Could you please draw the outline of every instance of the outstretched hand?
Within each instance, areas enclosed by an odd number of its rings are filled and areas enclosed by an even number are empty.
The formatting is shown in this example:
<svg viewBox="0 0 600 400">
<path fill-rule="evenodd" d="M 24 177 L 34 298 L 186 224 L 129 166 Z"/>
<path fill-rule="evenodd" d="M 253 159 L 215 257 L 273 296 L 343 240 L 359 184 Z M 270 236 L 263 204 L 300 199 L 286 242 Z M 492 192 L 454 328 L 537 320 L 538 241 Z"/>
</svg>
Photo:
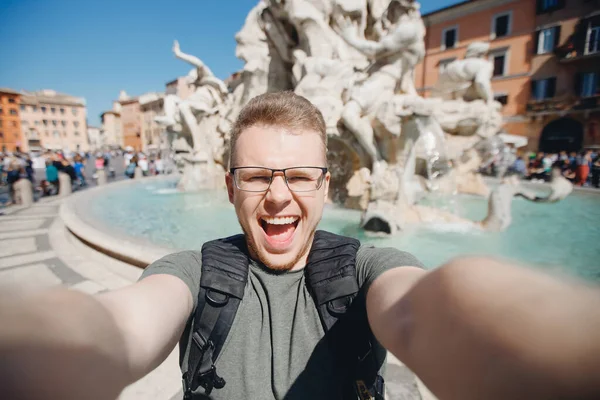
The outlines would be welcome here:
<svg viewBox="0 0 600 400">
<path fill-rule="evenodd" d="M 172 49 L 175 54 L 176 55 L 177 55 L 181 52 L 180 50 L 180 46 L 177 40 L 175 40 L 173 44 L 173 45 Z"/>
</svg>

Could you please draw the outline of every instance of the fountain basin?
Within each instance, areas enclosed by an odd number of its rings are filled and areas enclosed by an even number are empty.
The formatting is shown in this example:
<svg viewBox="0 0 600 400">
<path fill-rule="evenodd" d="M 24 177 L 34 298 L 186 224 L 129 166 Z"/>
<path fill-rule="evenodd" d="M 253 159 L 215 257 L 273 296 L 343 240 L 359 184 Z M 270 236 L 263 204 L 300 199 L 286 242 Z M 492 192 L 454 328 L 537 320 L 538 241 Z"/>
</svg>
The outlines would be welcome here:
<svg viewBox="0 0 600 400">
<path fill-rule="evenodd" d="M 485 255 L 502 257 L 548 270 L 565 272 L 592 281 L 600 281 L 600 193 L 577 190 L 561 202 L 553 204 L 535 204 L 519 198 L 514 199 L 512 207 L 513 223 L 505 232 L 483 232 L 462 224 L 434 223 L 412 227 L 393 237 L 371 237 L 359 228 L 360 212 L 327 205 L 319 228 L 340 234 L 355 237 L 363 242 L 382 247 L 393 247 L 413 253 L 429 268 L 434 268 L 454 257 L 462 255 Z M 194 193 L 182 193 L 176 190 L 177 179 L 163 177 L 122 182 L 82 192 L 73 196 L 62 205 L 61 214 L 68 228 L 86 242 L 116 257 L 142 267 L 166 254 L 183 249 L 200 249 L 205 241 L 241 232 L 233 207 L 228 202 L 225 190 L 207 190 Z M 449 209 L 466 218 L 480 220 L 485 216 L 487 205 L 486 198 L 460 194 L 450 201 L 445 197 L 430 197 L 424 200 L 424 204 Z M 540 191 L 549 190 L 540 185 L 533 185 L 532 189 Z"/>
</svg>

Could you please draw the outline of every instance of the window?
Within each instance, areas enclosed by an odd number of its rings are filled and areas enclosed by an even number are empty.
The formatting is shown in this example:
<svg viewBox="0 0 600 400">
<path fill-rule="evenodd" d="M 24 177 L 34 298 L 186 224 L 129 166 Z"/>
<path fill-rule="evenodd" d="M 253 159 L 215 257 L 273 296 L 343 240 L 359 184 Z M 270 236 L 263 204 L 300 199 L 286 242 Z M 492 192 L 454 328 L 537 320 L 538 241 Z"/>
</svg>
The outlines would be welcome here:
<svg viewBox="0 0 600 400">
<path fill-rule="evenodd" d="M 72 109 L 72 113 L 73 115 L 77 115 L 77 108 L 73 107 Z"/>
<path fill-rule="evenodd" d="M 537 31 L 537 46 L 536 48 L 537 54 L 543 54 L 552 52 L 556 46 L 558 46 L 560 39 L 560 26 L 551 27 Z"/>
<path fill-rule="evenodd" d="M 52 120 L 52 124 L 53 126 L 57 126 L 57 121 L 56 120 Z"/>
<path fill-rule="evenodd" d="M 3 138 L 4 136 L 3 132 L 0 132 L 0 138 Z"/>
<path fill-rule="evenodd" d="M 47 126 L 48 124 L 48 120 L 44 119 L 42 121 L 44 126 Z"/>
<path fill-rule="evenodd" d="M 599 77 L 598 73 L 591 72 L 589 73 L 585 73 L 581 74 L 581 87 L 579 95 L 582 97 L 590 97 L 594 96 L 598 93 Z"/>
<path fill-rule="evenodd" d="M 80 135 L 78 131 L 75 131 L 74 134 L 74 136 L 79 136 Z"/>
<path fill-rule="evenodd" d="M 33 106 L 31 107 L 32 111 L 33 112 L 37 112 L 37 106 Z"/>
<path fill-rule="evenodd" d="M 585 54 L 592 54 L 600 51 L 600 26 L 595 26 L 590 22 L 587 33 L 586 43 L 585 50 Z"/>
<path fill-rule="evenodd" d="M 492 28 L 492 39 L 506 36 L 510 34 L 511 28 L 511 12 L 505 12 L 507 13 L 498 14 L 493 17 Z"/>
<path fill-rule="evenodd" d="M 62 126 L 65 127 L 66 127 L 67 123 L 66 121 L 62 120 L 61 123 Z"/>
<path fill-rule="evenodd" d="M 17 127 L 18 126 L 18 122 L 16 121 L 12 121 L 12 125 L 13 127 Z"/>
<path fill-rule="evenodd" d="M 14 116 L 18 115 L 18 113 L 16 109 L 10 109 L 9 112 L 9 114 Z"/>
<path fill-rule="evenodd" d="M 79 126 L 79 122 L 78 121 L 74 121 L 73 123 L 74 127 L 78 127 Z"/>
<path fill-rule="evenodd" d="M 3 114 L 3 110 L 0 106 L 0 115 Z"/>
<path fill-rule="evenodd" d="M 2 126 L 3 122 L 4 121 L 0 120 L 0 129 Z"/>
<path fill-rule="evenodd" d="M 59 131 L 55 131 L 57 130 L 53 131 L 53 136 L 57 138 L 61 136 L 60 135 Z"/>
<path fill-rule="evenodd" d="M 532 98 L 539 101 L 551 98 L 555 96 L 556 81 L 556 77 L 546 78 L 547 79 L 534 80 L 531 82 L 531 86 Z"/>
<path fill-rule="evenodd" d="M 456 27 L 451 27 L 443 30 L 442 35 L 442 42 L 441 46 L 442 50 L 447 49 L 455 48 L 457 46 L 458 38 L 458 28 Z"/>
<path fill-rule="evenodd" d="M 53 107 L 51 107 L 51 112 L 53 115 L 56 111 L 57 110 Z"/>
<path fill-rule="evenodd" d="M 493 65 L 493 77 L 501 76 L 505 76 L 507 73 L 507 54 L 506 50 L 501 52 L 490 53 L 490 59 Z"/>
<path fill-rule="evenodd" d="M 34 124 L 37 126 L 38 126 L 40 122 L 36 120 Z"/>
<path fill-rule="evenodd" d="M 64 108 L 60 108 L 60 112 L 61 114 L 65 114 L 65 109 Z"/>
<path fill-rule="evenodd" d="M 565 4 L 565 0 L 537 0 L 537 14 L 541 14 L 564 8 Z"/>
<path fill-rule="evenodd" d="M 45 136 L 48 137 L 49 136 L 49 132 L 47 131 L 45 131 Z"/>
<path fill-rule="evenodd" d="M 47 109 L 45 106 L 42 106 L 41 109 L 42 113 L 46 113 Z"/>
<path fill-rule="evenodd" d="M 20 110 L 22 111 L 26 111 L 26 106 L 21 104 L 20 106 Z"/>
<path fill-rule="evenodd" d="M 16 102 L 14 98 L 9 98 L 8 101 L 10 104 L 15 104 L 15 102 Z"/>
</svg>

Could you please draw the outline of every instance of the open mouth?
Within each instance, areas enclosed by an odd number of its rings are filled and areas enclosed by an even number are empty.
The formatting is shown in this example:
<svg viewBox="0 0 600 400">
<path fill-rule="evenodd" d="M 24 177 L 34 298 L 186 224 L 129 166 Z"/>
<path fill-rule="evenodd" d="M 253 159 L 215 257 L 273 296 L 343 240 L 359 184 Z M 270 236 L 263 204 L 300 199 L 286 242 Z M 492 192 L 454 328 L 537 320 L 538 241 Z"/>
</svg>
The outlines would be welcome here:
<svg viewBox="0 0 600 400">
<path fill-rule="evenodd" d="M 259 221 L 262 228 L 269 242 L 273 244 L 285 244 L 290 241 L 293 237 L 300 220 L 300 218 L 296 216 L 274 217 L 262 216 Z"/>
</svg>

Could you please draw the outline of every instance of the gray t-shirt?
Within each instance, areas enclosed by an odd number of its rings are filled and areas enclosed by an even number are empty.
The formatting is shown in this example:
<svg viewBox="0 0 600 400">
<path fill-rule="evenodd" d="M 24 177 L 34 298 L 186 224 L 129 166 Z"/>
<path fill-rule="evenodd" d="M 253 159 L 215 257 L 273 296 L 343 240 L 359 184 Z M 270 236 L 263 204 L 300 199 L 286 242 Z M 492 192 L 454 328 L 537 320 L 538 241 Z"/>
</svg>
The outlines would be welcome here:
<svg viewBox="0 0 600 400">
<path fill-rule="evenodd" d="M 324 340 L 324 332 L 317 310 L 305 283 L 304 270 L 293 271 L 282 274 L 273 274 L 252 259 L 243 301 L 240 305 L 230 332 L 215 364 L 218 374 L 226 380 L 225 388 L 213 390 L 210 397 L 200 396 L 199 398 L 216 400 L 255 399 L 334 399 L 341 383 L 334 366 L 334 357 Z M 395 267 L 409 266 L 422 267 L 421 263 L 411 254 L 392 248 L 377 248 L 363 245 L 358 250 L 356 260 L 357 279 L 362 291 L 366 291 L 375 279 L 384 272 Z M 140 279 L 155 274 L 169 274 L 179 277 L 189 286 L 196 307 L 199 289 L 201 269 L 201 251 L 185 251 L 166 256 L 147 267 Z M 187 368 L 187 361 L 191 339 L 191 329 L 192 313 L 180 341 L 180 363 L 183 373 Z M 200 387 L 198 393 L 204 393 Z"/>
</svg>

